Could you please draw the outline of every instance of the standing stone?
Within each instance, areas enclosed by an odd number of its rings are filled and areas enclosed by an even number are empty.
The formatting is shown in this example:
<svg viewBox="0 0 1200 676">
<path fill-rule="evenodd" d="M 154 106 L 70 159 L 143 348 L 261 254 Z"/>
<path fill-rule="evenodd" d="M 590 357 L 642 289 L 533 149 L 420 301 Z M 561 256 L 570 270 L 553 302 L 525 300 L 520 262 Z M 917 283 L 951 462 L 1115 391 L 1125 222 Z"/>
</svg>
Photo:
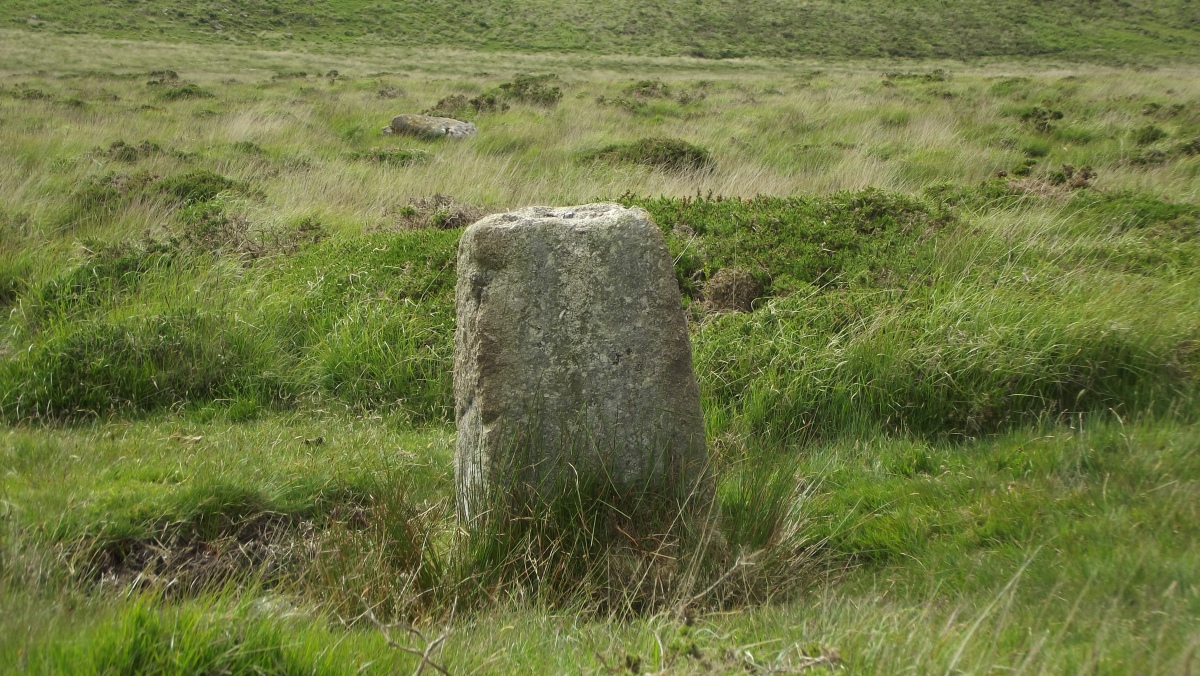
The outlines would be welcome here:
<svg viewBox="0 0 1200 676">
<path fill-rule="evenodd" d="M 482 513 L 496 495 L 519 480 L 546 494 L 580 477 L 612 482 L 620 492 L 650 488 L 689 491 L 703 484 L 707 460 L 703 419 L 680 294 L 663 236 L 645 210 L 606 203 L 564 208 L 532 207 L 484 218 L 466 229 L 459 244 L 454 382 L 457 430 L 455 473 L 459 516 L 469 523 Z"/>
</svg>

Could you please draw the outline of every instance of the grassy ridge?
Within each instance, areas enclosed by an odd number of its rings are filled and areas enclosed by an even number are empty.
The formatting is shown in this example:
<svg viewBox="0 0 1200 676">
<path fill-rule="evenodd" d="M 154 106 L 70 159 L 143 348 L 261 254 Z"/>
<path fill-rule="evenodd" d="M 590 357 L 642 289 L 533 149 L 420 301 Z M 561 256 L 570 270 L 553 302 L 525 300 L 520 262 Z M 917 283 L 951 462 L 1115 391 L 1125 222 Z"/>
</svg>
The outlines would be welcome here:
<svg viewBox="0 0 1200 676">
<path fill-rule="evenodd" d="M 8 26 L 41 31 L 84 32 L 113 36 L 194 41 L 253 41 L 277 46 L 291 44 L 432 46 L 527 52 L 544 51 L 696 56 L 715 59 L 749 56 L 863 58 L 875 57 L 948 58 L 1058 56 L 1074 60 L 1120 61 L 1167 58 L 1192 60 L 1199 54 L 1200 14 L 1187 0 L 1148 2 L 1084 1 L 1045 3 L 1016 0 L 943 3 L 930 0 L 901 3 L 874 1 L 792 3 L 768 0 L 737 4 L 672 0 L 651 5 L 615 0 L 599 3 L 551 3 L 527 0 L 509 3 L 454 2 L 435 6 L 414 2 L 383 3 L 360 0 L 337 0 L 316 5 L 289 0 L 264 5 L 237 1 L 184 7 L 159 0 L 134 0 L 121 5 L 88 1 L 67 6 L 42 0 L 15 0 L 6 4 L 0 17 Z"/>
<path fill-rule="evenodd" d="M 706 317 L 696 302 L 695 348 L 713 435 L 734 429 L 787 440 L 796 434 L 835 435 L 864 424 L 921 434 L 973 434 L 1068 411 L 1158 409 L 1194 391 L 1196 320 L 1194 312 L 1197 209 L 1138 197 L 1139 227 L 1113 232 L 1111 197 L 1081 195 L 1046 236 L 1108 247 L 1111 252 L 1100 267 L 1087 260 L 1063 260 L 1053 243 L 1017 250 L 970 229 L 956 208 L 937 196 L 918 199 L 870 191 L 819 198 L 674 199 L 625 197 L 626 203 L 647 206 L 667 235 L 686 302 L 700 301 L 704 282 L 724 266 L 745 268 L 764 280 L 766 294 L 753 314 Z M 0 409 L 9 420 L 70 418 L 232 400 L 247 411 L 331 399 L 362 410 L 390 407 L 421 421 L 445 421 L 450 414 L 455 230 L 428 229 L 361 236 L 313 236 L 297 252 L 236 265 L 229 254 L 195 248 L 195 208 L 212 201 L 199 198 L 174 213 L 182 221 L 183 237 L 97 248 L 80 262 L 28 289 L 17 301 L 14 354 L 0 369 Z M 955 195 L 957 200 L 1018 196 L 1002 184 Z M 175 187 L 220 182 L 195 172 L 153 183 Z M 1032 302 L 1052 295 L 1058 304 Z M 1140 258 L 1157 262 L 1148 271 Z M 290 241 L 286 230 L 273 241 Z"/>
</svg>

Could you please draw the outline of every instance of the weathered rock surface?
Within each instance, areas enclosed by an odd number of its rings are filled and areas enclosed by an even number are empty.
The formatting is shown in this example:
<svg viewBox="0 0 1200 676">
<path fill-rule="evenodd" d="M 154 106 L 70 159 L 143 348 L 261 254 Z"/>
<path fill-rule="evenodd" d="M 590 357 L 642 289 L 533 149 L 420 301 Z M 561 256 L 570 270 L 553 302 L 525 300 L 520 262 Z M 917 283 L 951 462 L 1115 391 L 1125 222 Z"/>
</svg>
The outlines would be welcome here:
<svg viewBox="0 0 1200 676">
<path fill-rule="evenodd" d="M 477 131 L 476 126 L 472 123 L 444 117 L 436 117 L 425 115 L 405 114 L 394 117 L 389 126 L 383 128 L 383 134 L 404 134 L 423 137 L 439 137 L 464 138 L 474 135 Z"/>
<path fill-rule="evenodd" d="M 561 208 L 533 207 L 485 218 L 466 229 L 459 244 L 454 382 L 457 430 L 455 470 L 459 515 L 469 523 L 501 492 L 518 480 L 543 491 L 576 477 L 606 477 L 622 491 L 653 487 L 687 490 L 702 483 L 707 461 L 703 419 L 679 290 L 663 236 L 646 212 L 611 203 Z"/>
</svg>

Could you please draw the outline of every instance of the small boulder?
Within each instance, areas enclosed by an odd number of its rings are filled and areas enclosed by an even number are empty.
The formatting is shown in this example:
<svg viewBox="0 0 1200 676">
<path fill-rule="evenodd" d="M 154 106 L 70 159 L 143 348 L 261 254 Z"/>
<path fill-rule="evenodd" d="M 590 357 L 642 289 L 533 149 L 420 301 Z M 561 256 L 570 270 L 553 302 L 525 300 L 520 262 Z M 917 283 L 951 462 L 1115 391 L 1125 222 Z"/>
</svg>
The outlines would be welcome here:
<svg viewBox="0 0 1200 676">
<path fill-rule="evenodd" d="M 384 128 L 384 134 L 403 134 L 428 138 L 446 137 L 455 138 L 465 138 L 473 135 L 478 131 L 474 124 L 450 118 L 411 114 L 404 114 L 393 118 L 390 125 Z"/>
</svg>

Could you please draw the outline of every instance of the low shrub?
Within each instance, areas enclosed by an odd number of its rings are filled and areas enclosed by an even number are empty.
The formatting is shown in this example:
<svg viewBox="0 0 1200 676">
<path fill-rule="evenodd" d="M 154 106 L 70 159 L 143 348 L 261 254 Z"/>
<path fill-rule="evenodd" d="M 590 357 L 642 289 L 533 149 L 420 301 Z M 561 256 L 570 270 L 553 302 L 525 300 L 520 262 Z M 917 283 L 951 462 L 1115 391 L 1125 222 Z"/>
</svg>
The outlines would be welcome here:
<svg viewBox="0 0 1200 676">
<path fill-rule="evenodd" d="M 1167 132 L 1161 128 L 1155 125 L 1146 125 L 1132 130 L 1131 135 L 1135 143 L 1139 146 L 1143 146 L 1150 145 L 1169 136 Z"/>
<path fill-rule="evenodd" d="M 173 267 L 178 262 L 179 250 L 174 243 L 146 239 L 145 241 L 108 243 L 91 242 L 85 245 L 85 255 L 77 264 L 35 286 L 25 298 L 23 310 L 26 328 L 38 329 L 58 320 L 71 321 L 105 304 L 119 303 L 139 286 L 146 275 Z"/>
<path fill-rule="evenodd" d="M 148 73 L 150 80 L 146 82 L 147 86 L 158 86 L 175 84 L 180 81 L 179 75 L 176 71 L 167 69 L 155 70 Z"/>
<path fill-rule="evenodd" d="M 74 229 L 92 226 L 101 223 L 130 202 L 134 196 L 141 193 L 146 186 L 154 182 L 155 177 L 145 172 L 138 172 L 133 174 L 109 173 L 89 178 L 67 198 L 65 207 L 52 219 L 59 227 Z"/>
<path fill-rule="evenodd" d="M 164 101 L 175 101 L 193 99 L 204 99 L 217 98 L 214 94 L 202 88 L 195 84 L 187 83 L 182 85 L 170 87 L 164 90 L 159 94 L 159 98 Z"/>
<path fill-rule="evenodd" d="M 509 110 L 508 98 L 514 98 L 502 89 L 495 89 L 469 99 L 463 95 L 454 95 L 441 99 L 431 108 L 422 112 L 427 115 L 460 119 L 468 119 L 475 114 L 498 112 Z"/>
<path fill-rule="evenodd" d="M 68 418 L 121 411 L 154 409 L 194 401 L 254 394 L 266 402 L 289 397 L 270 335 L 241 323 L 226 313 L 187 309 L 179 309 L 125 318 L 99 317 L 55 324 L 40 335 L 37 342 L 15 359 L 0 365 L 0 415 L 7 419 Z"/>
<path fill-rule="evenodd" d="M 162 151 L 161 147 L 154 143 L 145 140 L 140 143 L 135 145 L 126 143 L 122 140 L 118 140 L 111 143 L 105 154 L 111 159 L 123 162 L 134 162 L 149 157 Z"/>
<path fill-rule="evenodd" d="M 891 71 L 884 74 L 885 81 L 913 81 L 934 83 L 935 82 L 944 82 L 950 79 L 949 73 L 945 69 L 938 68 L 924 73 L 896 71 Z"/>
<path fill-rule="evenodd" d="M 248 141 L 239 141 L 232 144 L 232 147 L 235 151 L 249 155 L 263 155 L 265 152 L 263 148 L 254 142 Z"/>
<path fill-rule="evenodd" d="M 1200 136 L 1181 143 L 1176 148 L 1176 152 L 1183 155 L 1190 156 L 1200 155 Z"/>
<path fill-rule="evenodd" d="M 1135 166 L 1144 167 L 1160 166 L 1164 164 L 1168 161 L 1168 156 L 1166 152 L 1152 149 L 1144 151 L 1130 159 L 1129 163 Z"/>
<path fill-rule="evenodd" d="M 666 83 L 660 80 L 640 80 L 629 84 L 623 90 L 626 95 L 642 98 L 669 98 L 671 95 L 671 87 Z"/>
<path fill-rule="evenodd" d="M 646 209 L 667 235 L 668 245 L 676 262 L 676 276 L 685 295 L 700 299 L 703 283 L 717 270 L 731 268 L 759 271 L 766 295 L 787 295 L 786 287 L 875 286 L 887 279 L 908 279 L 925 263 L 916 244 L 953 223 L 953 216 L 941 203 L 872 190 L 853 193 L 841 193 L 827 197 L 685 198 L 622 196 L 621 203 Z"/>
<path fill-rule="evenodd" d="M 470 101 L 465 95 L 453 95 L 441 99 L 431 108 L 422 111 L 422 114 L 436 117 L 459 118 L 472 109 Z"/>
<path fill-rule="evenodd" d="M 478 206 L 459 202 L 450 196 L 438 193 L 430 197 L 412 199 L 406 204 L 387 211 L 384 215 L 394 217 L 396 225 L 406 229 L 430 228 L 448 230 L 466 227 L 478 220 L 490 212 Z"/>
<path fill-rule="evenodd" d="M 615 144 L 581 154 L 580 160 L 593 162 L 597 161 L 636 164 L 674 171 L 701 170 L 711 168 L 711 156 L 708 150 L 679 139 L 669 138 L 644 138 L 633 142 L 624 144 Z"/>
<path fill-rule="evenodd" d="M 561 100 L 563 95 L 560 87 L 554 84 L 559 79 L 557 75 L 551 74 L 541 75 L 523 75 L 515 77 L 512 81 L 499 85 L 499 89 L 505 97 L 523 103 L 551 107 L 556 105 Z"/>
<path fill-rule="evenodd" d="M 1096 177 L 1096 171 L 1089 166 L 1085 166 L 1077 168 L 1071 165 L 1063 164 L 1060 169 L 1050 172 L 1047 178 L 1050 184 L 1056 186 L 1063 186 L 1072 190 L 1080 190 L 1091 187 L 1091 180 Z"/>
<path fill-rule="evenodd" d="M 1053 130 L 1053 122 L 1064 119 L 1064 115 L 1061 111 L 1046 108 L 1039 106 L 1032 107 L 1023 109 L 1018 112 L 1018 117 L 1024 122 L 1040 133 L 1047 133 Z"/>
<path fill-rule="evenodd" d="M 223 192 L 231 190 L 242 189 L 246 186 L 242 183 L 207 170 L 200 169 L 172 176 L 159 181 L 154 185 L 157 192 L 183 204 L 189 204 L 211 200 Z"/>
<path fill-rule="evenodd" d="M 1021 151 L 1029 158 L 1043 158 L 1049 155 L 1051 148 L 1051 144 L 1043 139 L 1029 139 L 1022 144 Z"/>
</svg>

